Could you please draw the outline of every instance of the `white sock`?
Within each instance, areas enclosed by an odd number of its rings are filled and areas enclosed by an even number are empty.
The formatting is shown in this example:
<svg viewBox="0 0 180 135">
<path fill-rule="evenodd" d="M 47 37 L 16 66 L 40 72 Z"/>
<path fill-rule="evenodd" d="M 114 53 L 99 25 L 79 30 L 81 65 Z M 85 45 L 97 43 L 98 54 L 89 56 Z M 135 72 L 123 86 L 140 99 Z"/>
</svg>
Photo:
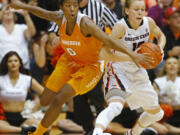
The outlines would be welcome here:
<svg viewBox="0 0 180 135">
<path fill-rule="evenodd" d="M 103 129 L 99 128 L 95 128 L 93 131 L 93 134 L 91 135 L 101 135 L 103 133 Z"/>
<path fill-rule="evenodd" d="M 133 135 L 140 135 L 141 133 L 144 129 L 145 128 L 140 127 L 139 124 L 136 124 L 134 128 L 132 130 Z"/>
<path fill-rule="evenodd" d="M 108 106 L 108 107 L 103 110 L 98 116 L 96 120 L 96 124 L 99 125 L 103 126 L 106 130 L 107 125 L 114 119 L 112 118 L 114 118 L 121 113 L 121 112 L 123 108 L 123 106 L 121 102 L 111 102 Z"/>
</svg>

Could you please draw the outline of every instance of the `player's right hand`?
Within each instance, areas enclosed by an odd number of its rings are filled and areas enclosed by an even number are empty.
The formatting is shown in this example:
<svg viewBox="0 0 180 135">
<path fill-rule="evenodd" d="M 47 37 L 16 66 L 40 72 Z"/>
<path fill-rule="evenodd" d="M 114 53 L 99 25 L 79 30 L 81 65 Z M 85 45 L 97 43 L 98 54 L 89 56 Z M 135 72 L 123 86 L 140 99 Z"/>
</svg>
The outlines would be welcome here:
<svg viewBox="0 0 180 135">
<path fill-rule="evenodd" d="M 137 50 L 134 52 L 133 53 L 131 56 L 132 59 L 138 67 L 142 67 L 140 66 L 142 63 L 148 65 L 150 67 L 152 66 L 150 65 L 154 63 L 154 62 L 153 58 L 148 56 L 148 53 L 144 53 L 140 54 L 136 52 L 139 50 Z"/>
</svg>

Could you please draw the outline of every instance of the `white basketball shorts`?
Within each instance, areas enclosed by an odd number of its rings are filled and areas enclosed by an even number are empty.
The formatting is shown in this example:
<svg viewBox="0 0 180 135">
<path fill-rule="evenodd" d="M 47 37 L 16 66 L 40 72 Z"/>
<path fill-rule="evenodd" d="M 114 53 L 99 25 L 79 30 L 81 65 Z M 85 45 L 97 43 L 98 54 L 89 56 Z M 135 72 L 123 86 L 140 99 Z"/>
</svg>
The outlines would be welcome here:
<svg viewBox="0 0 180 135">
<path fill-rule="evenodd" d="M 143 68 L 139 68 L 132 62 L 114 62 L 116 63 L 109 62 L 106 66 L 106 70 L 104 76 L 104 91 L 105 97 L 111 90 L 115 89 L 119 89 L 119 91 L 123 91 L 127 94 L 126 95 L 125 99 L 131 109 L 132 110 L 137 109 L 141 107 L 145 109 L 151 109 L 155 108 L 159 106 L 158 100 L 158 96 L 152 85 L 150 81 L 147 73 L 145 69 Z M 113 96 L 118 98 L 118 92 L 111 96 Z"/>
</svg>

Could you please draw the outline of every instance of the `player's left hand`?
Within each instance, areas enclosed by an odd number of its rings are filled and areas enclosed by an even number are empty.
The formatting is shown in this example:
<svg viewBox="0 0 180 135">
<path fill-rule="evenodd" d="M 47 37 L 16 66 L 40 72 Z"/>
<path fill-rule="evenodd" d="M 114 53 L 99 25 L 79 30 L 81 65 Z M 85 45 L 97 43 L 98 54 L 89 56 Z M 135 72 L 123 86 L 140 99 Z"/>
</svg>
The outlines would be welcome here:
<svg viewBox="0 0 180 135">
<path fill-rule="evenodd" d="M 163 48 L 159 45 L 161 51 L 162 59 L 162 61 L 164 57 L 164 53 Z"/>
</svg>

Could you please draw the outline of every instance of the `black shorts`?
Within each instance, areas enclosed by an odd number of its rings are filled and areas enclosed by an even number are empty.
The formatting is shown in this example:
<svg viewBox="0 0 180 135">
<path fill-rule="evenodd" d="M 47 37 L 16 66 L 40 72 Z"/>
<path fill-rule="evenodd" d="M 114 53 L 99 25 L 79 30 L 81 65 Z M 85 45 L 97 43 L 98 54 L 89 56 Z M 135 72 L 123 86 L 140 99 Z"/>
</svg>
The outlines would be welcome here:
<svg viewBox="0 0 180 135">
<path fill-rule="evenodd" d="M 122 113 L 113 119 L 113 122 L 117 122 L 126 128 L 132 128 L 135 124 L 139 116 L 139 113 L 136 112 L 136 110 L 131 110 L 128 108 L 124 108 L 122 111 Z"/>
<path fill-rule="evenodd" d="M 174 111 L 172 116 L 166 120 L 166 122 L 174 126 L 179 127 L 180 125 L 180 110 L 176 110 L 178 111 Z"/>
<path fill-rule="evenodd" d="M 26 119 L 24 119 L 20 113 L 21 112 L 5 112 L 5 115 L 6 119 L 10 125 L 16 126 L 20 126 Z"/>
</svg>

